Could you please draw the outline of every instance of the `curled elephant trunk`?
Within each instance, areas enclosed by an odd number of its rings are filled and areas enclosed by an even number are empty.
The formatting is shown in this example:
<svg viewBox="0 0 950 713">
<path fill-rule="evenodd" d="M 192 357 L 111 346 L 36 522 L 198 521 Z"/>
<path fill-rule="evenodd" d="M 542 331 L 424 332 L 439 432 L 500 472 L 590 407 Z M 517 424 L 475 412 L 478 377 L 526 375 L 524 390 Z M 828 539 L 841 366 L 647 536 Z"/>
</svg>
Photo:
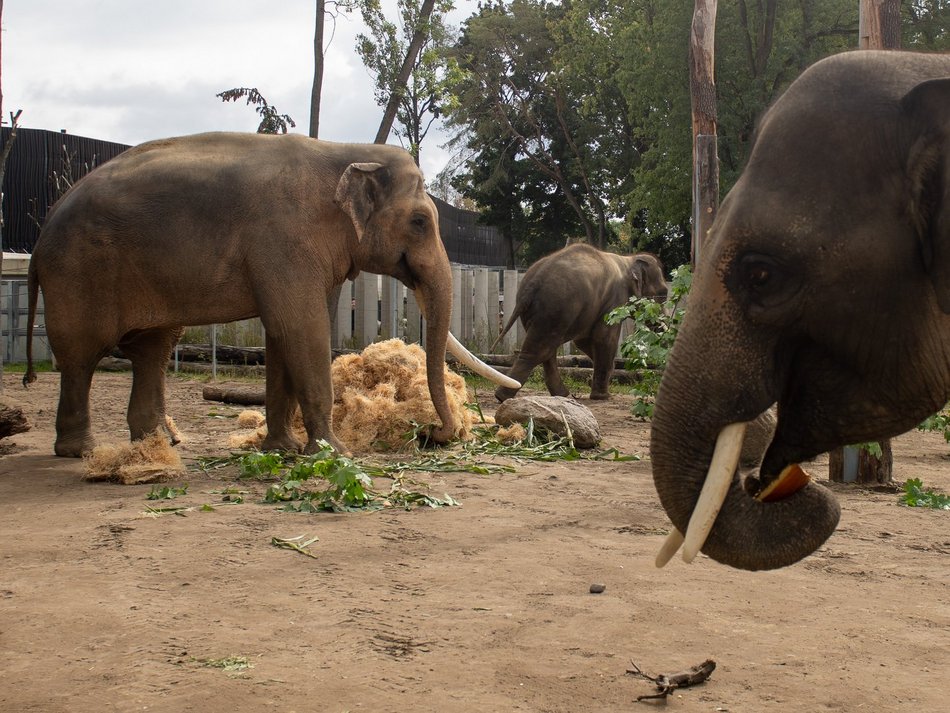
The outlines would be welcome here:
<svg viewBox="0 0 950 713">
<path fill-rule="evenodd" d="M 676 368 L 671 364 L 666 373 L 657 401 L 651 433 L 651 456 L 655 485 L 662 504 L 675 528 L 656 561 L 661 567 L 683 543 L 685 560 L 689 561 L 699 551 L 724 564 L 747 570 L 773 569 L 793 564 L 816 550 L 836 528 L 840 514 L 839 504 L 828 490 L 803 478 L 797 466 L 785 469 L 780 477 L 766 476 L 772 487 L 753 496 L 744 486 L 738 465 L 745 425 L 706 414 L 700 419 L 687 412 L 688 405 L 701 401 L 694 393 L 682 399 Z"/>
<path fill-rule="evenodd" d="M 449 331 L 448 327 L 450 314 L 450 310 L 428 308 L 430 304 L 438 304 L 429 299 L 423 287 L 416 291 L 421 312 L 426 319 L 426 359 L 427 381 L 431 399 L 442 425 L 432 433 L 432 439 L 439 443 L 445 443 L 456 437 L 457 424 L 450 408 L 445 388 L 445 356 L 446 346 L 465 365 L 476 373 L 497 383 L 520 389 L 520 383 L 502 374 L 480 360 L 463 346 Z"/>
</svg>

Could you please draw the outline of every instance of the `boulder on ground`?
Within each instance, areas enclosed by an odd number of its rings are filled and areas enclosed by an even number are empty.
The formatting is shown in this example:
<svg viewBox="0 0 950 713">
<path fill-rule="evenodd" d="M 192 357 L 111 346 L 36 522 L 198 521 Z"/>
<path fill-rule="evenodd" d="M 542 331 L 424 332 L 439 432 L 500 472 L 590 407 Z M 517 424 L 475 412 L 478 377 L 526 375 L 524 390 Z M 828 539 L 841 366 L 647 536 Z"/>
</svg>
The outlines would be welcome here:
<svg viewBox="0 0 950 713">
<path fill-rule="evenodd" d="M 518 396 L 507 400 L 500 404 L 495 414 L 495 420 L 499 425 L 506 426 L 516 423 L 527 424 L 530 419 L 537 426 L 542 426 L 562 436 L 566 436 L 569 427 L 576 448 L 592 448 L 597 446 L 601 439 L 598 422 L 591 411 L 585 406 L 573 399 L 559 396 Z"/>
</svg>

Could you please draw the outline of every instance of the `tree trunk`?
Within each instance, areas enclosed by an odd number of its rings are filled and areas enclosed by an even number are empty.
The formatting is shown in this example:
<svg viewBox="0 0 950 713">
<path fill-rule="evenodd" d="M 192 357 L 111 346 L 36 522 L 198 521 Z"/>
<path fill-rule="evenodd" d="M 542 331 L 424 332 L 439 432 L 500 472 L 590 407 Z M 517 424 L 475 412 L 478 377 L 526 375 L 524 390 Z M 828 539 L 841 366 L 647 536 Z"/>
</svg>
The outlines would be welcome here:
<svg viewBox="0 0 950 713">
<path fill-rule="evenodd" d="M 718 208 L 718 202 L 717 113 L 715 79 L 714 80 L 715 34 L 717 0 L 695 0 L 689 55 L 693 140 L 693 215 L 692 256 L 694 264 L 698 261 L 701 250 Z"/>
<path fill-rule="evenodd" d="M 890 439 L 879 442 L 882 453 L 881 457 L 874 456 L 865 449 L 853 446 L 837 449 L 829 454 L 829 478 L 834 482 L 850 482 L 880 484 L 892 483 L 893 461 Z M 859 49 L 900 49 L 900 0 L 859 0 Z M 845 472 L 845 464 L 851 462 L 857 457 L 857 470 L 852 480 L 850 472 Z"/>
<path fill-rule="evenodd" d="M 435 0 L 423 0 L 417 26 L 409 47 L 403 64 L 397 77 L 374 142 L 378 144 L 386 144 L 395 119 L 399 103 L 404 93 L 420 50 L 426 38 L 428 31 L 426 27 L 434 8 Z"/>
<path fill-rule="evenodd" d="M 318 138 L 319 132 L 319 119 L 324 68 L 324 56 L 323 51 L 325 16 L 325 0 L 316 0 L 316 12 L 314 42 L 314 73 L 311 97 L 311 106 L 309 132 L 309 137 Z"/>
<path fill-rule="evenodd" d="M 265 390 L 260 387 L 230 384 L 222 384 L 220 385 L 207 385 L 203 388 L 202 395 L 204 400 L 243 405 L 265 405 Z"/>
</svg>

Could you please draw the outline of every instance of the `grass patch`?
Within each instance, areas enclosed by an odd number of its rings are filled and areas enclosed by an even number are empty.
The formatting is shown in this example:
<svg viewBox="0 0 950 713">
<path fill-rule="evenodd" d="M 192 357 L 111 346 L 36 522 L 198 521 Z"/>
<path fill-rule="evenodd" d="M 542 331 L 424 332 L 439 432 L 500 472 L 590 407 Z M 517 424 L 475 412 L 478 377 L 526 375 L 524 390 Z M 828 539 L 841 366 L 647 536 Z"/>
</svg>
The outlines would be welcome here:
<svg viewBox="0 0 950 713">
<path fill-rule="evenodd" d="M 3 363 L 3 369 L 4 373 L 11 373 L 22 374 L 26 372 L 27 364 L 24 362 L 14 362 L 12 363 Z M 51 372 L 55 371 L 52 361 L 48 360 L 46 361 L 34 361 L 33 367 L 36 372 Z"/>
</svg>

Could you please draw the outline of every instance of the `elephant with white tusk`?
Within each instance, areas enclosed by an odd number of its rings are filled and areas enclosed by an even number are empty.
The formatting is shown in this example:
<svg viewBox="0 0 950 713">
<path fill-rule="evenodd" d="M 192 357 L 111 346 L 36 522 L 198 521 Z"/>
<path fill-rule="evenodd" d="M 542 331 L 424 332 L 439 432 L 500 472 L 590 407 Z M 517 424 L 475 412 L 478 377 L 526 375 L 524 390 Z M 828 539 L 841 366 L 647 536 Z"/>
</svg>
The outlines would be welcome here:
<svg viewBox="0 0 950 713">
<path fill-rule="evenodd" d="M 132 440 L 143 438 L 165 423 L 165 367 L 184 326 L 226 322 L 260 316 L 266 331 L 266 449 L 314 450 L 320 438 L 345 451 L 333 434 L 328 300 L 335 286 L 363 271 L 392 275 L 414 290 L 426 317 L 427 373 L 431 398 L 442 423 L 433 436 L 440 443 L 453 438 L 456 429 L 444 388 L 444 358 L 452 300 L 451 268 L 439 234 L 437 210 L 426 192 L 422 175 L 407 151 L 391 146 L 331 143 L 294 135 L 211 133 L 149 142 L 133 148 L 88 174 L 64 195 L 49 214 L 33 254 L 29 271 L 31 332 L 39 287 L 44 291 L 47 334 L 62 375 L 54 451 L 60 456 L 80 456 L 94 447 L 89 406 L 91 380 L 98 361 L 117 345 L 133 363 L 133 382 L 127 417 Z M 292 433 L 291 416 L 299 404 L 309 440 L 302 445 Z M 35 380 L 27 334 L 29 368 L 23 382 Z M 482 364 L 483 373 L 506 378 Z M 466 352 L 459 357 L 470 364 L 475 358 Z"/>
<path fill-rule="evenodd" d="M 829 490 L 806 480 L 797 464 L 840 446 L 900 435 L 942 407 L 950 396 L 950 55 L 854 51 L 830 57 L 808 68 L 761 118 L 745 171 L 725 198 L 700 255 L 687 312 L 662 379 L 652 424 L 651 453 L 655 486 L 676 531 L 684 534 L 687 560 L 697 549 L 723 563 L 751 571 L 790 565 L 813 552 L 832 534 L 839 520 L 839 505 Z M 745 427 L 773 404 L 777 404 L 775 430 L 757 473 L 742 483 L 736 443 Z M 665 561 L 680 538 L 674 534 L 660 559 Z"/>
</svg>

